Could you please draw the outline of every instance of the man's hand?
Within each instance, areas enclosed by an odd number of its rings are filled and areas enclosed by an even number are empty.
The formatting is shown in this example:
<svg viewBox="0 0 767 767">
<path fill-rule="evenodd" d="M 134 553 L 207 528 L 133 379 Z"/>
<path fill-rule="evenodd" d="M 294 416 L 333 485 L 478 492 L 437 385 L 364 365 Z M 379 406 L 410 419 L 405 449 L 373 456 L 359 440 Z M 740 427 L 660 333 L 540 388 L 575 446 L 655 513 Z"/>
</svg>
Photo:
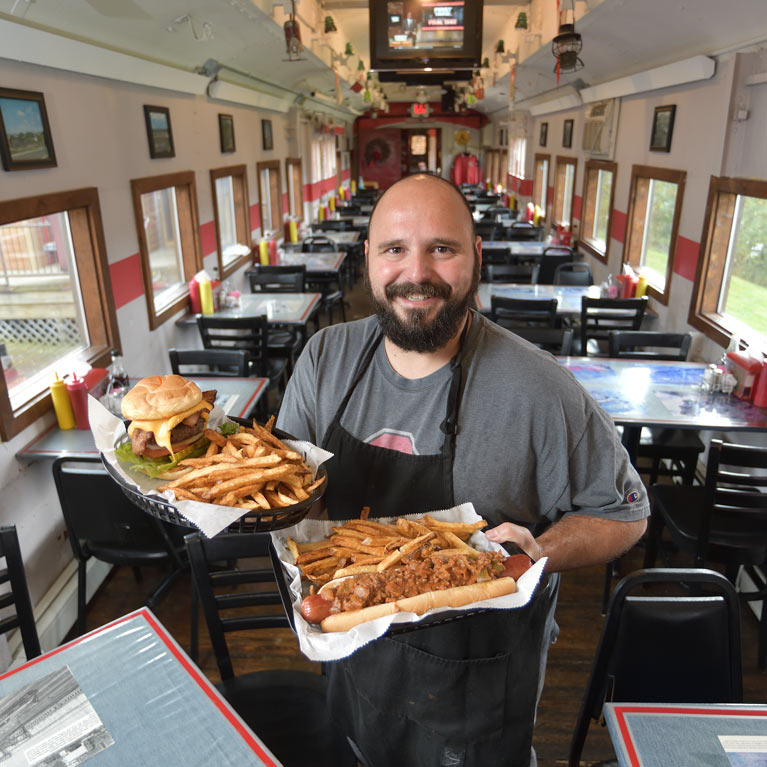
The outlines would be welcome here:
<svg viewBox="0 0 767 767">
<path fill-rule="evenodd" d="M 506 522 L 485 532 L 489 540 L 500 543 L 512 541 L 535 561 L 544 556 L 548 557 L 546 571 L 557 572 L 611 561 L 632 547 L 646 530 L 646 519 L 631 521 L 622 521 L 590 516 L 569 514 L 549 528 L 536 539 L 525 527 Z"/>
</svg>

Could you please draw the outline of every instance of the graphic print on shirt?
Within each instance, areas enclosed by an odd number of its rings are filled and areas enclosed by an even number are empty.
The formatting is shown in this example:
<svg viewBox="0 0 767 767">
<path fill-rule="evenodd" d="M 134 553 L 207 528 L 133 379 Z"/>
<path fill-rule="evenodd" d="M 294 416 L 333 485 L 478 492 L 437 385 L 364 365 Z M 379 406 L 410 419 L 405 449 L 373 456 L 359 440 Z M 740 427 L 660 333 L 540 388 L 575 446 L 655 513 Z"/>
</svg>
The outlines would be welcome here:
<svg viewBox="0 0 767 767">
<path fill-rule="evenodd" d="M 379 447 L 412 455 L 419 455 L 415 445 L 414 433 L 384 428 L 367 437 L 363 442 Z"/>
</svg>

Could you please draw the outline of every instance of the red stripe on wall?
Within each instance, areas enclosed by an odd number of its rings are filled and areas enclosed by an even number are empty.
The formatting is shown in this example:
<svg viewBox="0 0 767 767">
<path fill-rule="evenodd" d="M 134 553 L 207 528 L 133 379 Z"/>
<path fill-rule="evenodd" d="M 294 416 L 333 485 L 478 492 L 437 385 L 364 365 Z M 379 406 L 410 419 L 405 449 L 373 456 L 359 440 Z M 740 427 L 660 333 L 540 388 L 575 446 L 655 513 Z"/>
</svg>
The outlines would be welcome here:
<svg viewBox="0 0 767 767">
<path fill-rule="evenodd" d="M 520 180 L 519 194 L 526 196 L 532 196 L 533 190 L 533 181 L 530 179 L 526 180 Z"/>
<path fill-rule="evenodd" d="M 143 295 L 144 291 L 142 278 L 140 257 L 138 253 L 109 265 L 110 275 L 116 310 Z"/>
<path fill-rule="evenodd" d="M 611 237 L 617 240 L 621 243 L 624 243 L 625 237 L 627 218 L 626 214 L 616 209 L 613 209 L 612 220 L 612 226 Z"/>
<path fill-rule="evenodd" d="M 341 171 L 341 175 L 342 181 L 346 181 L 350 179 L 351 177 L 351 171 L 352 170 L 348 169 L 347 170 L 343 170 Z"/>
<path fill-rule="evenodd" d="M 695 279 L 700 248 L 700 244 L 679 235 L 677 242 L 677 246 L 674 264 L 674 272 L 691 281 Z"/>
<path fill-rule="evenodd" d="M 217 251 L 217 245 L 215 229 L 215 225 L 213 221 L 200 225 L 200 232 L 202 255 L 206 256 Z"/>
<path fill-rule="evenodd" d="M 258 204 L 250 206 L 250 225 L 252 231 L 259 229 L 261 225 L 260 218 L 260 206 Z"/>
<path fill-rule="evenodd" d="M 312 202 L 318 199 L 327 193 L 335 189 L 336 183 L 336 176 L 324 180 L 304 185 L 304 197 L 305 201 Z"/>
<path fill-rule="evenodd" d="M 554 196 L 554 190 L 553 186 L 548 186 L 547 189 L 547 206 L 549 206 L 553 204 Z"/>
<path fill-rule="evenodd" d="M 573 199 L 572 212 L 572 218 L 580 220 L 582 211 L 582 197 L 576 195 Z"/>
<path fill-rule="evenodd" d="M 288 195 L 287 193 L 283 193 L 282 198 L 282 209 L 284 214 L 290 213 L 289 212 L 289 204 Z"/>
</svg>

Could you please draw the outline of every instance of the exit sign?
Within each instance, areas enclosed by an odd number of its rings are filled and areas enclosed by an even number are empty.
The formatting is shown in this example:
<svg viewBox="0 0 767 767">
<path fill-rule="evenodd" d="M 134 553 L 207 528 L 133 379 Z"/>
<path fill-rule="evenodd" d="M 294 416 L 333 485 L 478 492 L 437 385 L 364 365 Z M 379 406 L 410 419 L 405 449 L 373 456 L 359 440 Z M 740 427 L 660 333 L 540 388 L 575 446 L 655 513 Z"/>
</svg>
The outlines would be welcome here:
<svg viewBox="0 0 767 767">
<path fill-rule="evenodd" d="M 424 118 L 430 116 L 430 108 L 428 104 L 416 103 L 412 103 L 410 109 L 412 117 L 419 117 Z"/>
</svg>

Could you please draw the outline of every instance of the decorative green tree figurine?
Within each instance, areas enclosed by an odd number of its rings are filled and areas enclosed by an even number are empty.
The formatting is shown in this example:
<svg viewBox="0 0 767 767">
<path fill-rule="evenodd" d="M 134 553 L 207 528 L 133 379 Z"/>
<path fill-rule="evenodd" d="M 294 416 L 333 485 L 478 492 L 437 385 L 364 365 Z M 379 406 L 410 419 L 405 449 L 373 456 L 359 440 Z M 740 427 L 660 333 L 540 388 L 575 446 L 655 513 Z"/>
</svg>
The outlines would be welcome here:
<svg viewBox="0 0 767 767">
<path fill-rule="evenodd" d="M 515 25 L 515 28 L 520 29 L 527 29 L 528 25 L 526 12 L 519 12 Z"/>
<path fill-rule="evenodd" d="M 324 22 L 324 31 L 326 34 L 336 32 L 337 28 L 331 15 L 326 15 Z"/>
<path fill-rule="evenodd" d="M 496 44 L 495 53 L 504 53 L 505 51 L 505 47 L 504 42 L 501 38 Z"/>
<path fill-rule="evenodd" d="M 345 55 L 349 56 L 354 55 L 354 51 L 353 50 L 351 42 L 347 42 L 345 48 Z"/>
</svg>

